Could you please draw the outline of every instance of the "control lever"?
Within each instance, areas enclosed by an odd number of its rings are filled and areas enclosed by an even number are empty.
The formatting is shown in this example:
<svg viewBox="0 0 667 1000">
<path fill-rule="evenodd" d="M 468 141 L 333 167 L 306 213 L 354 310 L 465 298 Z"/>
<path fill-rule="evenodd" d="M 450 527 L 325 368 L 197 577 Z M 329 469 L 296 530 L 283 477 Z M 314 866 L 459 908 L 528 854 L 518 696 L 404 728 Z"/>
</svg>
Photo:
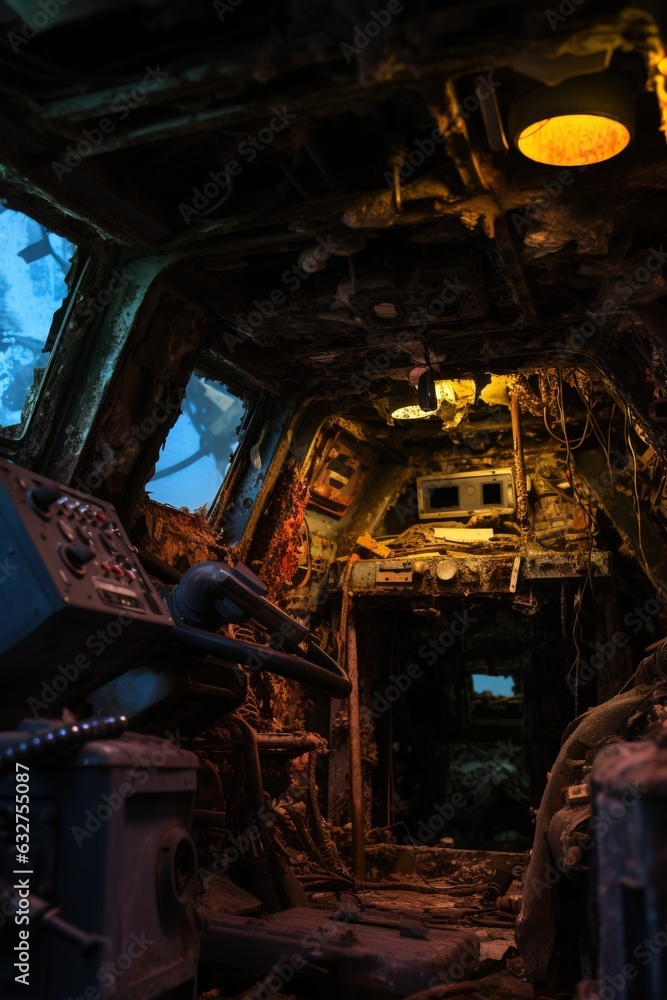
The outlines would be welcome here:
<svg viewBox="0 0 667 1000">
<path fill-rule="evenodd" d="M 224 563 L 207 562 L 192 566 L 165 599 L 176 625 L 168 640 L 202 654 L 214 656 L 314 685 L 337 699 L 347 698 L 351 692 L 351 684 L 343 668 L 318 646 L 307 627 L 265 598 L 266 586 L 242 563 L 233 569 Z M 240 621 L 251 617 L 270 633 L 273 645 L 268 647 L 213 634 L 224 622 Z M 295 654 L 284 652 L 285 647 Z M 306 653 L 301 649 L 306 643 Z"/>
<path fill-rule="evenodd" d="M 51 931 L 57 936 L 73 945 L 84 955 L 89 955 L 103 945 L 108 943 L 107 939 L 99 935 L 88 934 L 59 916 L 60 908 L 31 893 L 27 898 L 29 910 L 30 923 L 42 929 Z M 0 885 L 0 895 L 8 901 L 10 912 L 15 916 L 21 911 L 17 898 L 11 894 L 8 884 Z"/>
<path fill-rule="evenodd" d="M 31 490 L 28 494 L 28 500 L 33 509 L 43 517 L 50 518 L 50 509 L 54 503 L 63 496 L 63 492 L 59 487 L 46 483 Z"/>
<path fill-rule="evenodd" d="M 206 562 L 195 565 L 188 570 L 171 594 L 169 601 L 174 618 L 192 625 L 206 628 L 249 617 L 254 619 L 271 633 L 273 639 L 295 651 L 309 636 L 309 629 L 264 597 L 267 589 L 263 582 L 241 562 L 233 569 L 223 562 Z"/>
<path fill-rule="evenodd" d="M 261 670 L 301 682 L 313 685 L 336 699 L 348 699 L 352 689 L 351 682 L 341 667 L 313 642 L 308 645 L 308 659 L 302 655 L 295 655 L 253 643 L 245 642 L 182 624 L 174 627 L 168 641 L 196 653 L 247 665 L 252 670 Z M 322 665 L 314 660 L 317 655 Z"/>
</svg>

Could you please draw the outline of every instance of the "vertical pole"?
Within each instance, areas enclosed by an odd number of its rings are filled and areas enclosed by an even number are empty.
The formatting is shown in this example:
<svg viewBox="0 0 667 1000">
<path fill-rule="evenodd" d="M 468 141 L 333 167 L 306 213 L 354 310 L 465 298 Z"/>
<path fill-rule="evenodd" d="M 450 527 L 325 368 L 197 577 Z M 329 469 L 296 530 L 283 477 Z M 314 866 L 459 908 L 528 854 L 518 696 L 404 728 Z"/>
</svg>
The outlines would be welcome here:
<svg viewBox="0 0 667 1000">
<path fill-rule="evenodd" d="M 357 637 L 354 611 L 349 609 L 347 624 L 347 667 L 352 689 L 348 703 L 349 755 L 349 775 L 350 783 L 353 857 L 355 875 L 361 880 L 366 879 L 364 812 L 364 798 L 359 693 L 359 684 L 357 650 Z"/>
<path fill-rule="evenodd" d="M 519 400 L 519 396 L 516 390 L 510 390 L 510 409 L 513 444 L 513 470 L 514 486 L 516 494 L 516 503 L 517 519 L 523 535 L 527 536 L 530 531 L 530 519 L 527 495 L 527 487 L 525 462 L 522 438 L 521 415 Z"/>
</svg>

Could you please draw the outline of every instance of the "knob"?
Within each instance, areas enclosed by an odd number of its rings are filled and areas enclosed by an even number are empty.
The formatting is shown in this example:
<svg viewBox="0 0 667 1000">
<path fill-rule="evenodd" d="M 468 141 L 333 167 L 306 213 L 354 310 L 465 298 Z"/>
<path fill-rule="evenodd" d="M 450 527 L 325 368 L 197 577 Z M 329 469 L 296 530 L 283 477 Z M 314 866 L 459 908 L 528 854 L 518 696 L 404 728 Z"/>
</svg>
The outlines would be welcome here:
<svg viewBox="0 0 667 1000">
<path fill-rule="evenodd" d="M 64 495 L 60 489 L 49 484 L 44 484 L 35 488 L 28 493 L 28 499 L 35 510 L 43 516 L 50 516 L 50 507 Z"/>
<path fill-rule="evenodd" d="M 75 543 L 70 545 L 66 546 L 65 553 L 66 558 L 74 568 L 80 570 L 86 564 L 95 558 L 96 552 L 92 547 L 82 543 Z"/>
<path fill-rule="evenodd" d="M 449 581 L 456 575 L 458 568 L 457 564 L 455 560 L 446 558 L 439 561 L 436 566 L 436 574 L 439 580 L 443 581 Z"/>
</svg>

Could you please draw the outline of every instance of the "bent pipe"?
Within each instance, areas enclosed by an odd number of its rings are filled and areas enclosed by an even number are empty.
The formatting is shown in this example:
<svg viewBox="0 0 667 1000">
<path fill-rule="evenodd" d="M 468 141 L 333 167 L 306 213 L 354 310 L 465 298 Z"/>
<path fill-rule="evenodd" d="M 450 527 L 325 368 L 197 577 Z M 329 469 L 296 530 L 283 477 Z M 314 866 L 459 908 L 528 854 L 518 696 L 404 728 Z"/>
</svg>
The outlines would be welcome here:
<svg viewBox="0 0 667 1000">
<path fill-rule="evenodd" d="M 308 644 L 308 651 L 323 664 L 332 664 L 325 666 L 275 649 L 241 641 L 217 634 L 210 633 L 179 623 L 172 630 L 167 641 L 203 655 L 208 655 L 272 673 L 316 687 L 335 699 L 346 699 L 351 694 L 351 683 L 341 667 L 313 642 Z"/>
<path fill-rule="evenodd" d="M 309 639 L 305 659 L 316 665 L 341 677 L 348 681 L 348 675 L 340 664 L 326 653 L 314 640 Z"/>
</svg>

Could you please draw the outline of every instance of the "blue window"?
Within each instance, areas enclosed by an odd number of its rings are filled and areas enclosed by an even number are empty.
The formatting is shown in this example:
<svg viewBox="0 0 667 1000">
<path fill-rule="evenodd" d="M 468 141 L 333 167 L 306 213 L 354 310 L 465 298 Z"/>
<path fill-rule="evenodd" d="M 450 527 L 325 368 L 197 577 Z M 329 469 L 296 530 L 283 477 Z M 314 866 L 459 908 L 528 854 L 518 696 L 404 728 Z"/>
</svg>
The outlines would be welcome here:
<svg viewBox="0 0 667 1000">
<path fill-rule="evenodd" d="M 40 383 L 56 339 L 51 333 L 53 318 L 68 293 L 66 279 L 76 247 L 66 239 L 55 234 L 24 214 L 0 206 L 0 436 L 17 438 L 24 428 L 34 394 Z"/>
<path fill-rule="evenodd" d="M 188 384 L 182 406 L 182 412 L 170 431 L 153 476 L 146 488 L 151 499 L 192 511 L 211 506 L 229 469 L 239 443 L 247 403 L 233 394 L 221 383 L 194 373 Z"/>
<path fill-rule="evenodd" d="M 515 693 L 515 677 L 507 675 L 472 674 L 473 690 L 475 694 L 483 694 L 487 692 L 494 697 L 512 697 Z"/>
</svg>

